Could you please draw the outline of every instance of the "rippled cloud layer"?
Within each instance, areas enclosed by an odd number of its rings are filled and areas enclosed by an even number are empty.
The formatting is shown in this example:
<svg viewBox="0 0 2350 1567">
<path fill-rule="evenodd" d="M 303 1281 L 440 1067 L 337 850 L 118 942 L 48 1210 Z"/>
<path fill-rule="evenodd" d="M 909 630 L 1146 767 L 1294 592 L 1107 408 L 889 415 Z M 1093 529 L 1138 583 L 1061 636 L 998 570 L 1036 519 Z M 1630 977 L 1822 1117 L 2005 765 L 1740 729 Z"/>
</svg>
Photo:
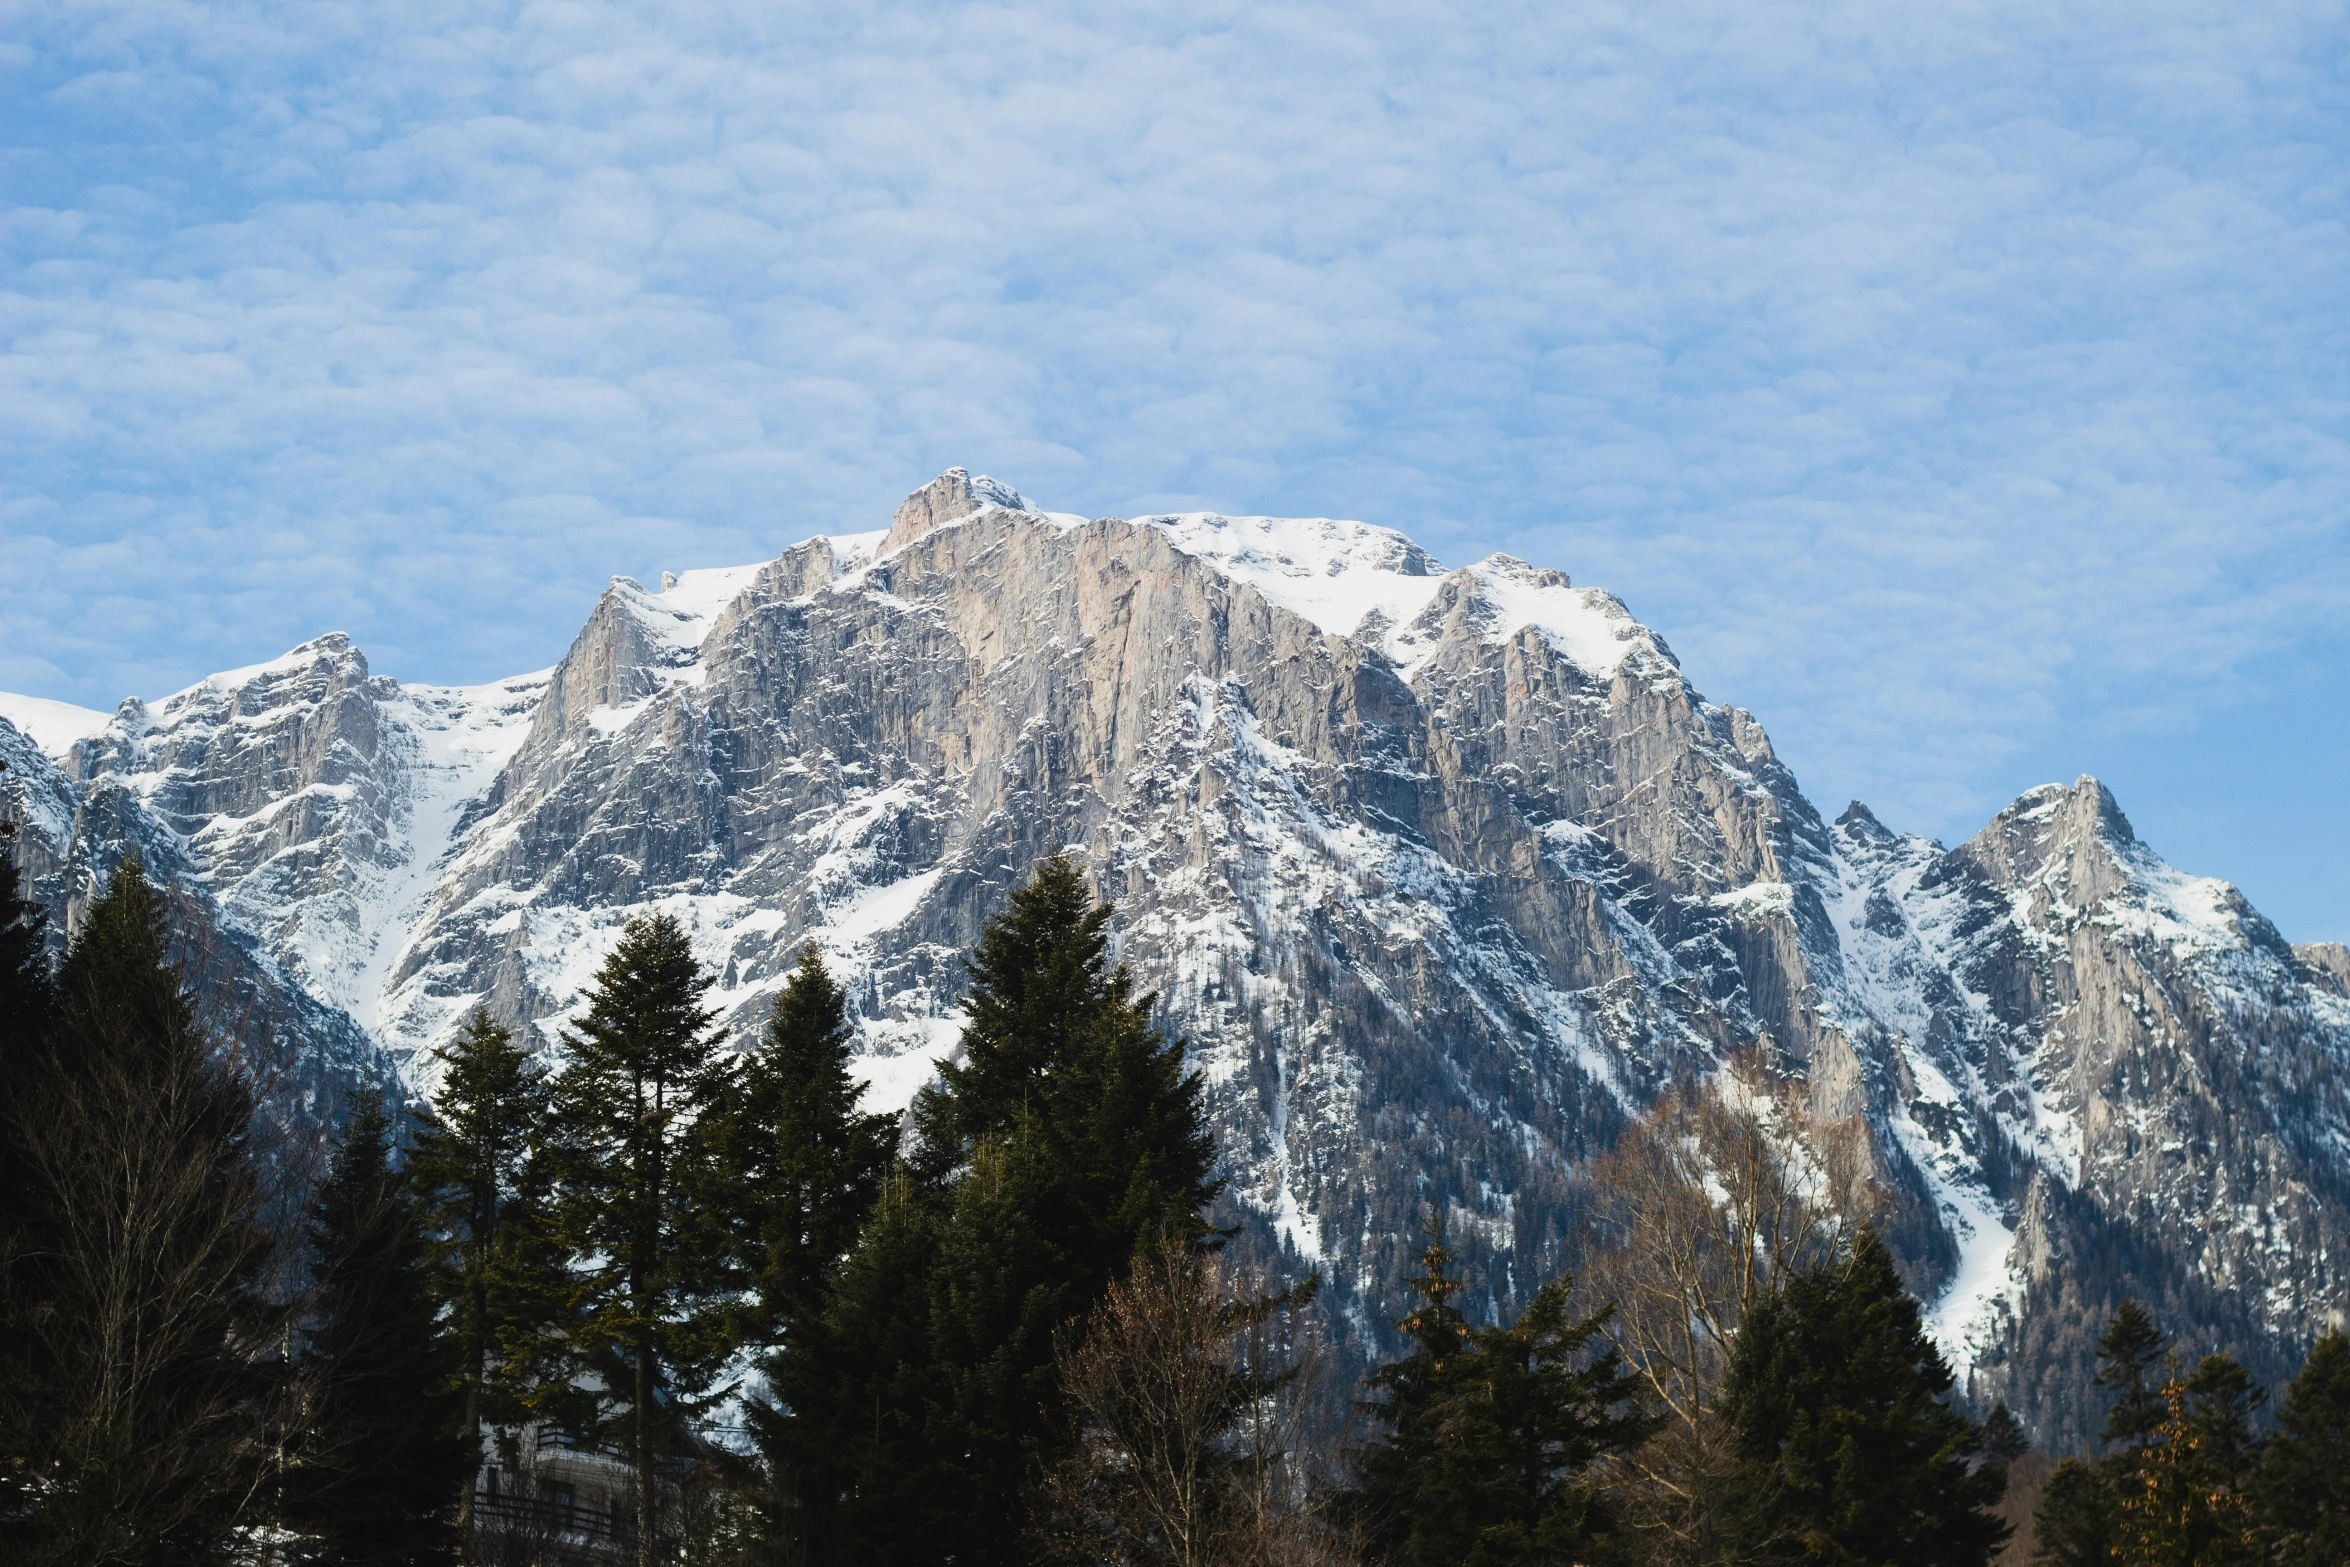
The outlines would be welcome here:
<svg viewBox="0 0 2350 1567">
<path fill-rule="evenodd" d="M 952 462 L 1000 474 L 1056 509 L 1122 514 L 1181 506 L 1358 516 L 1408 530 L 1449 562 L 1500 548 L 1615 588 L 1672 641 L 1708 694 L 1755 708 L 1822 801 L 1863 795 L 1894 825 L 1964 833 L 2023 781 L 2230 730 L 2226 714 L 2340 698 L 2350 591 L 2350 28 L 2342 4 L 1315 6 L 184 5 L 9 6 L 0 389 L 0 686 L 106 707 L 341 627 L 395 676 L 470 681 L 552 661 L 605 576 L 756 559 L 809 532 L 876 526 L 899 495 Z M 2340 739 L 2269 740 L 2247 767 L 2313 783 L 2350 759 Z M 2269 853 L 2291 822 L 2211 827 L 2210 852 Z M 2295 905 L 2303 934 L 2350 935 L 2341 893 Z M 2350 827 L 2336 823 L 2315 864 L 2350 872 Z"/>
</svg>

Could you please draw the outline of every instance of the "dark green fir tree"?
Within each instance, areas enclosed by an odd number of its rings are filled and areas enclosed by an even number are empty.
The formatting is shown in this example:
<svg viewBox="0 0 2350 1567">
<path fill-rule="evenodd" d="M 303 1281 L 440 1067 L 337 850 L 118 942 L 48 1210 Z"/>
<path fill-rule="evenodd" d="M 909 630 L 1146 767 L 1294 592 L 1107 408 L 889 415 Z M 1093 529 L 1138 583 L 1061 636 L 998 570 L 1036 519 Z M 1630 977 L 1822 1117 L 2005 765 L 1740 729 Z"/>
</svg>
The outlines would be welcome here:
<svg viewBox="0 0 2350 1567">
<path fill-rule="evenodd" d="M 2034 1562 L 2044 1567 L 2107 1567 L 2118 1560 L 2118 1512 L 2109 1476 L 2095 1463 L 2076 1457 L 2062 1458 L 2045 1482 L 2035 1511 Z"/>
<path fill-rule="evenodd" d="M 2264 1560 L 2282 1567 L 2330 1567 L 2350 1561 L 2350 1340 L 2336 1329 L 2321 1335 L 2280 1401 L 2275 1429 L 2264 1446 L 2255 1487 L 2254 1512 Z"/>
<path fill-rule="evenodd" d="M 437 1330 L 438 1303 L 430 1286 L 426 1240 L 417 1206 L 394 1157 L 391 1124 L 379 1095 L 359 1095 L 324 1186 L 313 1203 L 308 1234 L 315 1283 L 297 1372 L 308 1395 L 300 1459 L 282 1486 L 284 1522 L 303 1539 L 306 1559 L 333 1567 L 418 1567 L 450 1561 L 458 1541 L 457 1512 L 478 1465 L 478 1441 L 462 1429 L 463 1398 L 451 1384 L 452 1347 Z"/>
<path fill-rule="evenodd" d="M 2164 1411 L 2118 1484 L 2119 1559 L 2146 1567 L 2250 1567 L 2261 1558 L 2254 1544 L 2250 1489 L 2259 1450 L 2253 1427 L 2265 1395 L 2232 1356 L 2214 1353 L 2190 1369 L 2176 1367 L 2156 1392 Z"/>
<path fill-rule="evenodd" d="M 1848 1254 L 1761 1298 L 1742 1321 L 1725 1376 L 1721 1408 L 1736 1437 L 1742 1472 L 1738 1510 L 1746 1560 L 1850 1564 L 1901 1563 L 1924 1567 L 1982 1567 L 2000 1550 L 2009 1529 L 1989 1512 L 2005 1491 L 2005 1466 L 1985 1458 L 1978 1429 L 1950 1404 L 1953 1375 L 1924 1331 L 1919 1311 L 1875 1232 L 1863 1228 Z"/>
<path fill-rule="evenodd" d="M 895 1156 L 898 1116 L 861 1112 L 862 1087 L 848 1071 L 853 1032 L 845 996 L 828 971 L 816 946 L 804 948 L 756 1047 L 742 1061 L 719 1128 L 729 1218 L 738 1230 L 733 1250 L 749 1263 L 748 1290 L 755 1304 L 748 1334 L 754 1342 L 774 1343 L 811 1327 L 822 1311 L 826 1286 L 857 1239 Z"/>
<path fill-rule="evenodd" d="M 2035 1561 L 2046 1567 L 2105 1567 L 2122 1559 L 2122 1495 L 2139 1484 L 2140 1454 L 2153 1440 L 2166 1412 L 2159 1375 L 2170 1345 L 2154 1318 L 2133 1299 L 2124 1299 L 2100 1338 L 2095 1383 L 2109 1398 L 2107 1417 L 2099 1435 L 2104 1452 L 2092 1461 L 2069 1456 L 2058 1464 L 2045 1486 L 2035 1513 Z"/>
<path fill-rule="evenodd" d="M 712 983 L 677 920 L 658 915 L 630 922 L 587 993 L 586 1013 L 566 1035 L 571 1062 L 553 1081 L 549 1134 L 558 1186 L 558 1225 L 573 1268 L 575 1308 L 562 1322 L 576 1364 L 603 1388 L 591 1433 L 628 1451 L 634 1473 L 636 1552 L 641 1567 L 660 1558 L 662 1469 L 683 1438 L 682 1420 L 711 1397 L 733 1346 L 723 1205 L 714 1201 L 714 1132 L 731 1079 L 702 999 Z"/>
<path fill-rule="evenodd" d="M 543 1325 L 560 1314 L 564 1277 L 546 1233 L 547 1203 L 535 1187 L 544 1170 L 533 1160 L 547 1129 L 549 1094 L 544 1076 L 510 1033 L 477 1008 L 458 1040 L 434 1052 L 444 1071 L 437 1103 L 416 1134 L 408 1168 L 431 1248 L 430 1278 L 453 1349 L 449 1372 L 472 1453 L 481 1455 L 484 1424 L 507 1425 L 523 1419 L 537 1385 Z M 465 1489 L 460 1528 L 471 1526 L 472 1488 Z"/>
<path fill-rule="evenodd" d="M 0 836 L 0 1096 L 12 1096 L 16 1081 L 30 1072 L 47 1033 L 56 997 L 47 951 L 48 925 L 42 907 L 24 897 L 13 835 Z M 0 1109 L 14 1101 L 0 1097 Z"/>
<path fill-rule="evenodd" d="M 778 1394 L 799 1434 L 790 1439 L 824 1463 L 807 1474 L 824 1559 L 846 1563 L 919 1561 L 1020 1562 L 1024 1521 L 1012 1500 L 1065 1436 L 1054 1383 L 1053 1332 L 1090 1309 L 1137 1255 L 1165 1234 L 1197 1239 L 1216 1187 L 1198 1077 L 1184 1069 L 1182 1044 L 1153 1026 L 1154 995 L 1136 995 L 1129 974 L 1108 959 L 1109 906 L 1096 903 L 1072 864 L 1048 859 L 986 929 L 966 964 L 971 980 L 962 1055 L 915 1104 L 916 1151 L 879 1206 L 827 1307 L 824 1336 L 787 1346 L 776 1367 Z"/>
<path fill-rule="evenodd" d="M 168 902 L 133 859 L 118 869 L 87 914 L 60 968 L 47 1046 L 24 1087 L 16 1122 L 29 1232 L 20 1274 L 29 1311 L 16 1323 L 23 1376 L 11 1386 L 43 1484 L 12 1558 L 30 1563 L 170 1563 L 207 1560 L 227 1549 L 259 1489 L 273 1382 L 261 1359 L 279 1340 L 280 1316 L 267 1295 L 276 1254 L 250 1138 L 255 1098 L 197 1009 L 173 954 Z"/>
<path fill-rule="evenodd" d="M 773 1351 L 789 1343 L 806 1351 L 823 1340 L 825 1306 L 833 1280 L 867 1222 L 895 1156 L 898 1116 L 861 1112 L 862 1090 L 847 1066 L 854 1034 L 845 997 L 812 944 L 804 949 L 756 1048 L 744 1059 L 719 1127 L 724 1204 L 733 1233 L 730 1250 L 743 1264 L 744 1339 L 769 1351 L 763 1363 L 772 1383 L 779 1374 Z M 812 1509 L 821 1504 L 802 1475 L 824 1459 L 801 1450 L 800 1431 L 768 1399 L 752 1398 L 745 1411 L 761 1451 L 766 1482 L 760 1495 L 761 1531 L 779 1556 L 801 1560 L 810 1541 Z"/>
<path fill-rule="evenodd" d="M 1365 1409 L 1383 1431 L 1361 1454 L 1356 1479 L 1339 1503 L 1349 1522 L 1361 1530 L 1369 1561 L 1401 1567 L 1558 1567 L 1587 1560 L 1615 1523 L 1592 1469 L 1601 1459 L 1634 1446 L 1653 1428 L 1637 1407 L 1635 1382 L 1604 1335 L 1607 1313 L 1577 1318 L 1569 1309 L 1566 1279 L 1544 1286 L 1512 1325 L 1479 1327 L 1468 1324 L 1455 1303 L 1463 1284 L 1452 1276 L 1441 1228 L 1433 1224 L 1422 1275 L 1411 1281 L 1422 1305 L 1398 1324 L 1412 1345 L 1409 1353 L 1368 1379 L 1376 1397 Z"/>
<path fill-rule="evenodd" d="M 14 834 L 0 835 L 0 1555 L 18 1536 L 38 1494 L 34 1411 L 27 1396 L 37 1384 L 37 1368 L 24 1362 L 33 1345 L 27 1331 L 40 1310 L 30 1258 L 35 1222 L 36 1173 L 27 1158 L 25 1112 L 37 1099 L 55 993 L 46 950 L 46 921 L 42 909 L 21 896 Z M 5 798 L 5 777 L 0 775 L 0 802 Z"/>
</svg>

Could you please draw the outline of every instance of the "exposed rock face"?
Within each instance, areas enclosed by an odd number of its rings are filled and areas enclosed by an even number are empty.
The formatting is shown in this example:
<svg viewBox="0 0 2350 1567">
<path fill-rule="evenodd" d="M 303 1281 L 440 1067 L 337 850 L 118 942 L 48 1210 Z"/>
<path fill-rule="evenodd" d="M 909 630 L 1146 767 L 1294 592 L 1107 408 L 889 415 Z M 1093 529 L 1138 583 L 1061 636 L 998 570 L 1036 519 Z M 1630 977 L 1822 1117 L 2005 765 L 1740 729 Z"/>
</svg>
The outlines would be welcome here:
<svg viewBox="0 0 2350 1567">
<path fill-rule="evenodd" d="M 77 745 L 61 759 L 45 754 L 5 719 L 0 719 L 0 785 L 6 786 L 5 814 L 18 830 L 13 839 L 29 893 L 49 909 L 52 942 L 61 947 L 125 856 L 135 855 L 176 901 L 177 952 L 202 999 L 209 1021 L 234 1042 L 261 1092 L 263 1115 L 294 1145 L 338 1122 L 345 1098 L 362 1083 L 391 1088 L 397 1081 L 394 1061 L 349 1013 L 316 997 L 291 965 L 216 896 L 209 866 L 185 834 L 149 805 L 146 793 L 159 776 L 138 767 L 151 716 L 143 704 L 126 701 L 104 738 Z M 76 770 L 104 747 L 123 770 L 102 764 L 94 777 L 77 780 Z M 322 837 L 335 833 L 325 813 L 305 823 Z M 197 762 L 187 786 L 201 792 L 201 776 L 221 777 Z M 296 834 L 284 853 L 299 854 L 303 840 Z M 265 767 L 263 746 L 245 759 Z M 256 814 L 279 816 L 265 804 Z"/>
<path fill-rule="evenodd" d="M 1829 1115 L 1866 1117 L 1896 1243 L 1952 1354 L 2053 1437 L 2078 1431 L 2087 1342 L 2065 1326 L 2128 1289 L 2159 1299 L 2182 1324 L 2294 1342 L 2343 1308 L 2350 966 L 2338 948 L 2292 950 L 2224 884 L 2179 876 L 2141 846 L 2095 781 L 2031 793 L 1957 850 L 1888 832 L 1858 806 L 1830 827 L 1804 798 L 1754 718 L 1691 690 L 1666 645 L 1607 594 L 1500 555 L 1449 574 L 1401 535 L 1357 524 L 1200 516 L 1095 521 L 1039 512 L 1008 487 L 951 470 L 903 504 L 886 533 L 806 541 L 760 567 L 685 573 L 656 594 L 617 578 L 552 674 L 457 691 L 393 686 L 336 637 L 114 721 L 32 784 L 61 856 L 110 833 L 100 801 L 166 846 L 288 976 L 361 1022 L 429 1089 L 433 1046 L 477 1003 L 555 1043 L 555 1026 L 628 916 L 658 907 L 687 922 L 738 1029 L 755 1026 L 802 942 L 822 943 L 861 1001 L 865 1068 L 881 1101 L 902 1104 L 955 1041 L 960 951 L 1038 856 L 1068 849 L 1119 904 L 1121 945 L 1207 1073 L 1247 1245 L 1325 1268 L 1342 1325 L 1380 1339 L 1427 1203 L 1444 1205 L 1495 1310 L 1510 1309 L 1565 1255 L 1571 1170 L 1664 1087 L 1750 1054 Z"/>
<path fill-rule="evenodd" d="M 2197 1347 L 2233 1346 L 2271 1379 L 2285 1373 L 2315 1330 L 2345 1322 L 2350 1205 L 2350 1005 L 2225 882 L 2179 874 L 2138 841 L 2108 791 L 2086 778 L 2029 792 L 1957 849 L 1888 835 L 1856 807 L 1838 826 L 1850 917 L 1842 933 L 1867 1006 L 1893 1027 L 1913 1085 L 1890 1128 L 1944 1178 L 1958 1210 L 1979 1190 L 1994 1206 L 1943 1316 L 1981 1346 L 1980 1379 L 2069 1444 L 2093 1438 L 2096 1422 L 2081 1396 L 2096 1329 L 2125 1293 L 2150 1302 Z"/>
</svg>

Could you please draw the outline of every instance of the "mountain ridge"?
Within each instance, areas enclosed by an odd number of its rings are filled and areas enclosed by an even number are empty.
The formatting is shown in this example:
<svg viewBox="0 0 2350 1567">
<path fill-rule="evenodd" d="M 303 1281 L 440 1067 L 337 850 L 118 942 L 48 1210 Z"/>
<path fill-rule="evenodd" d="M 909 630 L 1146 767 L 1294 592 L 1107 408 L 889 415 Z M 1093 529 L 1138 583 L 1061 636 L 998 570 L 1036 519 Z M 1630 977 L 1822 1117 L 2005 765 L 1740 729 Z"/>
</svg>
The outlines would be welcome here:
<svg viewBox="0 0 2350 1567">
<path fill-rule="evenodd" d="M 1608 593 L 1502 555 L 1448 571 L 1402 534 L 1353 522 L 1182 514 L 1126 520 L 1043 512 L 1009 486 L 955 468 L 907 497 L 884 531 L 804 540 L 767 563 L 611 583 L 552 670 L 475 687 L 399 686 L 338 633 L 150 704 L 129 702 L 32 777 L 27 833 L 59 867 L 115 838 L 152 837 L 311 1003 L 342 1013 L 428 1089 L 432 1047 L 479 1003 L 553 1048 L 553 1026 L 628 913 L 662 907 L 693 931 L 732 1027 L 751 1028 L 802 941 L 823 944 L 858 1000 L 862 1069 L 882 1102 L 903 1104 L 954 1040 L 959 957 L 989 909 L 1041 854 L 1073 849 L 1120 908 L 1119 942 L 1207 1072 L 1246 1250 L 1329 1273 L 1341 1331 L 1378 1343 L 1424 1201 L 1445 1207 L 1496 1311 L 1570 1254 L 1574 1168 L 1664 1088 L 1758 1058 L 1815 1114 L 1865 1121 L 1897 1251 L 1977 1396 L 2006 1396 L 2052 1438 L 2083 1426 L 2086 1350 L 2058 1328 L 2125 1284 L 2186 1311 L 2189 1327 L 2291 1340 L 2340 1315 L 2350 1157 L 2350 959 L 2289 946 L 2232 888 L 2161 863 L 2094 779 L 2031 789 L 1955 848 L 1887 829 L 1857 803 L 1831 824 L 1808 802 L 1754 716 L 1696 693 L 1663 640 Z"/>
</svg>

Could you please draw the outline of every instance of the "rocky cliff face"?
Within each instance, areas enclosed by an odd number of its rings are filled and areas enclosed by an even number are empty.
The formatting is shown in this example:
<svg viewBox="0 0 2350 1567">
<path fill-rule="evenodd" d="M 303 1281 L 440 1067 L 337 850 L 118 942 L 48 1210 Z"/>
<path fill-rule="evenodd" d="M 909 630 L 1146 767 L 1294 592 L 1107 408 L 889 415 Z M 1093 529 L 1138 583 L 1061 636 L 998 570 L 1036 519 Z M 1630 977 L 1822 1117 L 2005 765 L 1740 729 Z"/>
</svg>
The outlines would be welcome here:
<svg viewBox="0 0 2350 1567">
<path fill-rule="evenodd" d="M 364 809 L 339 809 L 363 792 L 351 782 L 313 798 L 316 775 L 345 761 L 327 737 L 339 720 L 326 671 L 293 687 L 272 678 L 331 643 L 334 656 L 357 658 L 335 638 L 268 667 L 210 681 L 151 709 L 133 698 L 85 739 L 59 736 L 47 752 L 0 711 L 0 810 L 16 828 L 11 840 L 30 895 L 48 908 L 52 942 L 61 946 L 124 857 L 135 854 L 176 903 L 177 953 L 199 989 L 211 1022 L 237 1041 L 285 1146 L 298 1147 L 338 1120 L 345 1100 L 356 1086 L 397 1087 L 397 1065 L 358 1020 L 316 992 L 299 950 L 307 921 L 256 922 L 237 897 L 259 875 L 293 887 L 288 906 L 298 911 L 331 907 L 345 855 L 366 846 Z"/>
<path fill-rule="evenodd" d="M 112 720 L 19 777 L 53 896 L 71 916 L 70 860 L 150 841 L 309 1004 L 364 1029 L 429 1092 L 433 1047 L 478 1003 L 554 1045 L 561 1016 L 628 916 L 662 908 L 692 929 L 736 1027 L 754 1028 L 801 944 L 819 942 L 861 998 L 864 1068 L 879 1101 L 903 1104 L 955 1040 L 960 950 L 1038 856 L 1069 850 L 1119 905 L 1121 945 L 1207 1073 L 1247 1245 L 1325 1271 L 1343 1330 L 1380 1339 L 1427 1203 L 1442 1204 L 1498 1311 L 1559 1266 L 1572 1226 L 1570 1171 L 1667 1085 L 1752 1058 L 1827 1116 L 1864 1118 L 1897 1245 L 1953 1357 L 2057 1438 L 2079 1430 L 2088 1316 L 2133 1289 L 2196 1327 L 2290 1345 L 2343 1312 L 2350 966 L 2339 948 L 2290 948 L 2225 884 L 2180 876 L 2143 847 L 2095 781 L 2033 792 L 1955 850 L 1887 831 L 1857 805 L 1831 826 L 1808 804 L 1753 717 L 1693 691 L 1665 643 L 1608 594 L 1500 555 L 1449 573 L 1401 535 L 1353 523 L 1205 516 L 1091 520 L 1039 511 L 1007 487 L 953 470 L 908 499 L 885 532 L 805 541 L 762 565 L 610 587 L 554 671 L 473 689 L 397 687 L 337 636 Z"/>
</svg>

